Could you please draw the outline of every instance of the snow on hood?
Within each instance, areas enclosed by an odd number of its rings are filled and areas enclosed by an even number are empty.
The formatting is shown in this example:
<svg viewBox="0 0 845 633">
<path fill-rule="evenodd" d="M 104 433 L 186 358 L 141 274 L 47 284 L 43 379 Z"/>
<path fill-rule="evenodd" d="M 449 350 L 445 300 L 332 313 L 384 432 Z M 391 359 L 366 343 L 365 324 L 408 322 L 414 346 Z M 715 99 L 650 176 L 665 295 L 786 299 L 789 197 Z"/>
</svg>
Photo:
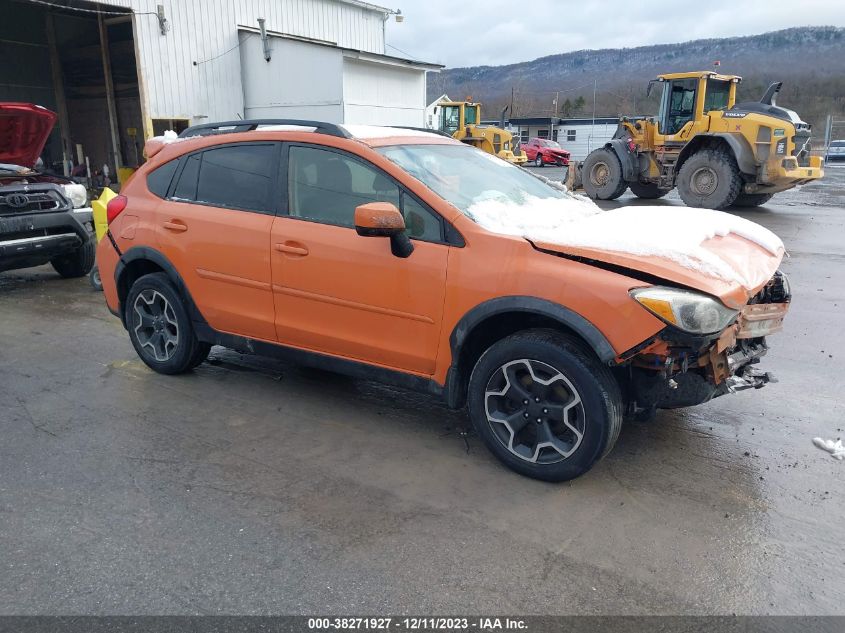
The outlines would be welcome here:
<svg viewBox="0 0 845 633">
<path fill-rule="evenodd" d="M 778 236 L 758 224 L 732 214 L 705 209 L 656 206 L 634 206 L 603 211 L 586 197 L 568 194 L 563 198 L 528 198 L 521 204 L 494 198 L 478 201 L 469 207 L 467 214 L 485 229 L 502 234 L 525 237 L 529 240 L 579 248 L 596 249 L 647 257 L 658 257 L 670 260 L 683 267 L 726 282 L 733 282 L 748 286 L 752 283 L 740 270 L 703 245 L 705 241 L 718 236 L 736 235 L 755 243 L 775 256 L 783 254 L 784 245 Z"/>
</svg>

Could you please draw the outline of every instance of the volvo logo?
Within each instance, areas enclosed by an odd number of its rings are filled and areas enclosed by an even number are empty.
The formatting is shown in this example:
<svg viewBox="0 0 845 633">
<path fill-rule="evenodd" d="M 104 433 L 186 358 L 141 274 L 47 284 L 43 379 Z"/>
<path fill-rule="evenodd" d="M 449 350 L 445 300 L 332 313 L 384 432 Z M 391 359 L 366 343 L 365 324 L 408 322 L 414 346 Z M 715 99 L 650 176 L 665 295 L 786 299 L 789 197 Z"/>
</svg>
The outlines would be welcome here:
<svg viewBox="0 0 845 633">
<path fill-rule="evenodd" d="M 22 208 L 28 205 L 29 201 L 28 195 L 20 194 L 17 193 L 6 196 L 5 201 L 8 206 L 14 208 Z"/>
</svg>

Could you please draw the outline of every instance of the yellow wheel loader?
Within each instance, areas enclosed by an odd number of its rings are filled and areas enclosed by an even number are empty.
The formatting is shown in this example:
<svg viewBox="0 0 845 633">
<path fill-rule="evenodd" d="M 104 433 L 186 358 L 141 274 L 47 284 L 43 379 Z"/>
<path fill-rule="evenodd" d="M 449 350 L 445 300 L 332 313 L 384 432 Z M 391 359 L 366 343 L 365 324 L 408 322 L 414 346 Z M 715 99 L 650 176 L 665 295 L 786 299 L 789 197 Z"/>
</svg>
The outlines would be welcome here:
<svg viewBox="0 0 845 633">
<path fill-rule="evenodd" d="M 518 147 L 514 147 L 512 134 L 504 129 L 504 117 L 507 107 L 502 113 L 500 127 L 481 125 L 481 103 L 466 102 L 442 102 L 437 105 L 438 129 L 456 139 L 515 164 L 521 165 L 527 162 L 527 156 Z"/>
<path fill-rule="evenodd" d="M 750 207 L 765 204 L 774 194 L 823 177 L 823 158 L 810 155 L 811 127 L 794 112 L 775 104 L 782 83 L 772 84 L 759 102 L 736 103 L 736 88 L 742 77 L 701 71 L 660 75 L 648 84 L 648 93 L 657 84 L 663 88 L 658 117 L 634 119 L 623 118 L 612 140 L 589 154 L 583 162 L 570 172 L 569 185 L 576 189 L 580 184 L 591 198 L 606 200 L 616 199 L 629 188 L 638 197 L 652 199 L 661 197 L 676 187 L 686 206 L 721 209 L 732 205 Z"/>
</svg>

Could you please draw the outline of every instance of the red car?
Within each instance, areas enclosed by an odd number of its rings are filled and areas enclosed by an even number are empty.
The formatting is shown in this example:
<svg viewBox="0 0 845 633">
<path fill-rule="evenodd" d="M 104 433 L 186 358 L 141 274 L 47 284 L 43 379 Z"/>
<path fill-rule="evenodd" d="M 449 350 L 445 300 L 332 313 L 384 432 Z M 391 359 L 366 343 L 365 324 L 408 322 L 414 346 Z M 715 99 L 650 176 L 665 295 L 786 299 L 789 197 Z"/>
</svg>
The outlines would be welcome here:
<svg viewBox="0 0 845 633">
<path fill-rule="evenodd" d="M 555 141 L 539 138 L 533 138 L 523 148 L 527 156 L 528 161 L 533 162 L 535 166 L 541 167 L 547 164 L 563 166 L 568 166 L 570 159 L 570 152 L 564 149 Z"/>
</svg>

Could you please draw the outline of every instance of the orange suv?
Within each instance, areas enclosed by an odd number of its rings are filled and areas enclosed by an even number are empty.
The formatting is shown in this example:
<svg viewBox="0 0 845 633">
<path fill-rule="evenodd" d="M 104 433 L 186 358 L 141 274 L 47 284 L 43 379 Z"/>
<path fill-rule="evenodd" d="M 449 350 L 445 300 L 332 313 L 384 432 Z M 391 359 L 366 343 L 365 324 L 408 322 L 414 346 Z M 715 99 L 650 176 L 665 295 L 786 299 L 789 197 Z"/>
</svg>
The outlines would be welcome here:
<svg viewBox="0 0 845 633">
<path fill-rule="evenodd" d="M 722 212 L 664 207 L 636 207 L 605 211 L 554 183 L 455 140 L 420 130 L 282 120 L 211 123 L 147 142 L 147 161 L 108 205 L 109 230 L 97 253 L 108 308 L 122 321 L 140 358 L 157 373 L 185 373 L 205 360 L 212 345 L 277 357 L 442 396 L 452 408 L 467 406 L 474 427 L 489 449 L 513 471 L 556 482 L 580 476 L 613 447 L 624 417 L 650 417 L 656 409 L 690 406 L 739 389 L 762 387 L 771 377 L 754 366 L 767 351 L 765 336 L 780 329 L 791 297 L 786 277 L 777 270 L 785 249 L 779 239 L 761 226 Z"/>
</svg>

